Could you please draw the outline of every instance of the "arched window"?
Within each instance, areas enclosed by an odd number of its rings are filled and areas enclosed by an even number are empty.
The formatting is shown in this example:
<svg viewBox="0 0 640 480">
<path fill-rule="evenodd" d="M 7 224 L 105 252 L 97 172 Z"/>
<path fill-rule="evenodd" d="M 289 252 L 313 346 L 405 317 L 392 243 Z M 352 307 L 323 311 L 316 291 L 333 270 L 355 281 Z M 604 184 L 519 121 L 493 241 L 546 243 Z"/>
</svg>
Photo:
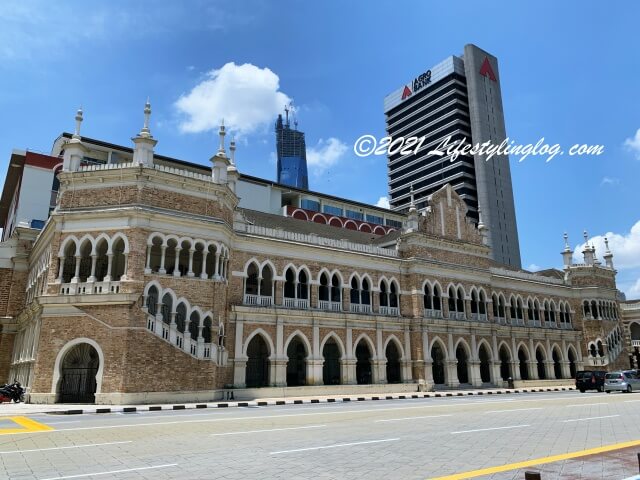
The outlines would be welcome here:
<svg viewBox="0 0 640 480">
<path fill-rule="evenodd" d="M 185 329 L 185 325 L 187 314 L 187 310 L 185 304 L 181 302 L 178 305 L 176 309 L 175 320 L 177 330 L 181 333 L 184 333 Z"/>
<path fill-rule="evenodd" d="M 258 279 L 259 275 L 257 266 L 253 263 L 251 263 L 248 268 L 247 273 L 247 277 L 245 283 L 245 294 L 254 295 L 258 295 L 258 290 L 259 284 Z"/>
<path fill-rule="evenodd" d="M 273 273 L 271 268 L 268 264 L 263 267 L 262 272 L 262 277 L 260 283 L 260 291 L 259 295 L 271 297 L 273 293 Z"/>
<path fill-rule="evenodd" d="M 583 303 L 583 315 L 586 317 L 590 317 L 591 315 L 590 307 L 589 302 L 585 300 Z"/>
<path fill-rule="evenodd" d="M 442 309 L 442 303 L 441 299 L 442 297 L 440 289 L 438 285 L 436 283 L 433 288 L 433 309 L 437 311 L 441 311 Z"/>
<path fill-rule="evenodd" d="M 382 280 L 380 284 L 380 294 L 379 292 L 380 305 L 381 307 L 385 307 L 389 306 L 388 291 L 387 284 L 385 280 Z"/>
<path fill-rule="evenodd" d="M 428 310 L 432 310 L 433 308 L 433 303 L 430 285 L 427 283 L 425 283 L 424 287 L 423 304 L 423 308 Z"/>
<path fill-rule="evenodd" d="M 361 303 L 364 305 L 371 305 L 370 287 L 369 283 L 366 277 L 362 279 L 361 292 Z"/>
<path fill-rule="evenodd" d="M 158 236 L 154 236 L 151 240 L 151 244 L 147 246 L 148 250 L 148 268 L 147 272 L 150 271 L 156 273 L 165 273 L 159 271 L 163 265 L 162 238 Z"/>
<path fill-rule="evenodd" d="M 296 284 L 295 280 L 296 278 L 295 273 L 292 268 L 288 268 L 285 274 L 284 293 L 284 298 L 296 298 Z"/>
<path fill-rule="evenodd" d="M 92 260 L 91 256 L 92 250 L 92 245 L 90 239 L 85 239 L 81 245 L 80 250 L 80 262 L 79 277 L 78 282 L 86 282 L 91 275 L 92 267 Z"/>
<path fill-rule="evenodd" d="M 350 299 L 350 303 L 353 305 L 360 304 L 360 293 L 359 288 L 358 281 L 356 277 L 353 277 L 351 281 Z"/>
<path fill-rule="evenodd" d="M 64 262 L 63 267 L 62 279 L 62 283 L 69 283 L 75 275 L 76 265 L 76 245 L 74 241 L 69 241 L 65 247 L 64 254 L 64 258 L 61 260 Z"/>
<path fill-rule="evenodd" d="M 337 274 L 334 274 L 332 278 L 331 291 L 331 301 L 337 303 L 341 302 L 341 283 L 339 278 Z"/>
<path fill-rule="evenodd" d="M 456 312 L 456 292 L 453 286 L 450 286 L 448 292 L 448 303 L 449 311 L 452 312 Z"/>
<path fill-rule="evenodd" d="M 126 273 L 126 256 L 124 252 L 125 248 L 125 244 L 123 238 L 117 238 L 114 242 L 112 246 L 112 252 L 111 279 L 114 281 L 119 281 Z"/>
<path fill-rule="evenodd" d="M 171 323 L 171 315 L 173 312 L 173 301 L 171 296 L 167 292 L 163 297 L 162 301 L 162 305 L 161 309 L 162 319 L 164 323 L 169 324 Z"/>
<path fill-rule="evenodd" d="M 193 311 L 190 316 L 189 329 L 188 329 L 191 337 L 193 340 L 197 340 L 199 336 L 200 317 L 197 311 Z"/>
<path fill-rule="evenodd" d="M 479 312 L 479 307 L 478 296 L 476 290 L 472 290 L 471 293 L 471 313 L 476 316 Z"/>
<path fill-rule="evenodd" d="M 309 289 L 307 273 L 301 269 L 298 275 L 297 292 L 297 298 L 302 299 L 309 299 L 308 291 Z"/>
<path fill-rule="evenodd" d="M 494 294 L 492 295 L 493 315 L 495 317 L 499 317 L 499 302 L 498 298 L 496 294 Z"/>
<path fill-rule="evenodd" d="M 97 243 L 96 248 L 96 255 L 97 255 L 95 267 L 95 278 L 97 282 L 103 281 L 108 274 L 108 256 L 107 258 L 108 243 L 105 238 L 101 238 Z"/>
<path fill-rule="evenodd" d="M 322 273 L 320 279 L 319 296 L 319 300 L 324 301 L 329 301 L 329 289 L 330 289 L 327 275 L 324 273 Z"/>
<path fill-rule="evenodd" d="M 158 290 L 155 286 L 151 286 L 147 292 L 146 303 L 147 310 L 149 314 L 154 315 L 157 313 L 158 299 L 159 294 Z"/>
<path fill-rule="evenodd" d="M 204 320 L 203 325 L 202 335 L 203 337 L 204 343 L 211 343 L 212 334 L 211 336 L 212 321 L 211 318 L 207 316 Z"/>
<path fill-rule="evenodd" d="M 397 308 L 398 306 L 398 293 L 396 284 L 392 281 L 390 284 L 389 301 L 389 306 L 393 308 Z"/>
</svg>

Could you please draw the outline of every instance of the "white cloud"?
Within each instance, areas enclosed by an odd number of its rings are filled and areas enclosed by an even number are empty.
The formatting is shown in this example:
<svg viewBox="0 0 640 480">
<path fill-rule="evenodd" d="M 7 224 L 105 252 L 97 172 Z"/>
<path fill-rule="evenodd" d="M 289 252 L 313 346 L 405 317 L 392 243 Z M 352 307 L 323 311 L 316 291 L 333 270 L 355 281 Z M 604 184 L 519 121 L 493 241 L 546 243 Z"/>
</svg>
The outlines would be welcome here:
<svg viewBox="0 0 640 480">
<path fill-rule="evenodd" d="M 610 232 L 603 235 L 598 235 L 589 239 L 589 243 L 596 247 L 596 255 L 600 260 L 605 252 L 604 238 L 607 237 L 609 242 L 609 247 L 614 256 L 613 260 L 615 268 L 620 270 L 629 269 L 640 268 L 640 219 L 631 228 L 629 232 L 621 234 Z M 583 262 L 582 252 L 585 244 L 581 243 L 574 249 L 574 259 L 578 264 Z"/>
<path fill-rule="evenodd" d="M 601 185 L 617 185 L 620 183 L 620 179 L 612 177 L 605 176 L 601 181 Z"/>
<path fill-rule="evenodd" d="M 175 107 L 184 117 L 180 125 L 181 131 L 194 133 L 217 129 L 223 118 L 227 127 L 241 135 L 256 131 L 274 122 L 277 115 L 291 100 L 288 96 L 279 90 L 279 77 L 268 68 L 260 68 L 251 64 L 236 65 L 235 63 L 227 63 L 222 68 L 208 72 L 205 78 L 188 93 L 181 96 L 175 103 Z"/>
<path fill-rule="evenodd" d="M 640 278 L 638 278 L 636 282 L 628 288 L 625 292 L 627 299 L 630 300 L 640 298 Z"/>
<path fill-rule="evenodd" d="M 624 146 L 629 150 L 635 153 L 636 158 L 640 161 L 640 129 L 638 129 L 635 134 L 634 138 L 627 138 L 624 143 Z"/>
<path fill-rule="evenodd" d="M 541 270 L 541 267 L 534 263 L 533 263 L 529 265 L 527 269 L 529 271 L 535 272 Z"/>
<path fill-rule="evenodd" d="M 384 196 L 383 196 L 379 198 L 375 205 L 377 205 L 376 206 L 388 209 L 390 208 L 390 205 L 388 197 Z"/>
<path fill-rule="evenodd" d="M 320 139 L 315 147 L 307 148 L 307 160 L 308 166 L 313 173 L 318 174 L 323 172 L 337 163 L 344 155 L 348 149 L 348 145 L 336 138 L 332 137 L 326 140 Z"/>
</svg>

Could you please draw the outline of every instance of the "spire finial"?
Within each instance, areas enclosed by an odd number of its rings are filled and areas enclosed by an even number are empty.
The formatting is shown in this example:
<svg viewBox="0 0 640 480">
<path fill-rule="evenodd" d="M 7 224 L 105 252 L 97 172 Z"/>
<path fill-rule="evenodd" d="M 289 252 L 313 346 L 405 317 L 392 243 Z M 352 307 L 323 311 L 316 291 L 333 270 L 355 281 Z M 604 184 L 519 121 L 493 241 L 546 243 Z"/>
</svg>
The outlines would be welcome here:
<svg viewBox="0 0 640 480">
<path fill-rule="evenodd" d="M 81 138 L 80 134 L 81 124 L 83 120 L 83 110 L 81 105 L 77 111 L 75 118 L 76 123 L 75 132 L 73 136 L 73 138 L 79 139 Z"/>
<path fill-rule="evenodd" d="M 411 207 L 415 208 L 415 204 L 414 193 L 413 183 L 411 183 L 410 188 L 410 207 Z"/>
<path fill-rule="evenodd" d="M 584 236 L 586 246 L 588 246 L 588 241 L 589 237 L 587 232 L 585 229 L 583 232 L 583 238 Z"/>
<path fill-rule="evenodd" d="M 225 157 L 225 143 L 224 138 L 226 134 L 225 129 L 224 122 L 224 118 L 223 120 L 222 118 L 221 123 L 219 130 L 219 135 L 220 143 L 218 153 L 218 155 Z"/>
<path fill-rule="evenodd" d="M 150 136 L 149 122 L 151 113 L 151 106 L 150 101 L 148 96 L 146 103 L 145 102 L 144 115 L 145 119 L 144 120 L 144 125 L 141 132 L 140 136 Z"/>
<path fill-rule="evenodd" d="M 606 253 L 610 253 L 608 238 L 606 237 L 604 237 L 604 241 L 606 249 Z"/>
<path fill-rule="evenodd" d="M 230 161 L 231 165 L 235 165 L 235 154 L 236 146 L 235 139 L 233 136 L 230 143 Z"/>
<path fill-rule="evenodd" d="M 563 238 L 564 238 L 565 245 L 565 249 L 566 251 L 570 250 L 570 248 L 568 240 L 568 236 L 567 232 L 564 232 Z"/>
</svg>

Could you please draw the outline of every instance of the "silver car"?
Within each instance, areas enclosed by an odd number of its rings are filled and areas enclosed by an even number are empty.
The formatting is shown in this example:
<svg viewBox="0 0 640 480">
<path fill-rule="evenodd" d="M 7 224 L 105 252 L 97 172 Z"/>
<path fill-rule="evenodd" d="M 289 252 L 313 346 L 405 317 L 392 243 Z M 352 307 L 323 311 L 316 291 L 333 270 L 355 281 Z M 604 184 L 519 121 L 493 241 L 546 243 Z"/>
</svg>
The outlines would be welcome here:
<svg viewBox="0 0 640 480">
<path fill-rule="evenodd" d="M 604 388 L 605 392 L 609 393 L 612 391 L 620 391 L 630 393 L 634 390 L 640 390 L 640 379 L 637 375 L 636 371 L 630 370 L 625 371 L 617 371 L 608 373 L 605 375 Z"/>
</svg>

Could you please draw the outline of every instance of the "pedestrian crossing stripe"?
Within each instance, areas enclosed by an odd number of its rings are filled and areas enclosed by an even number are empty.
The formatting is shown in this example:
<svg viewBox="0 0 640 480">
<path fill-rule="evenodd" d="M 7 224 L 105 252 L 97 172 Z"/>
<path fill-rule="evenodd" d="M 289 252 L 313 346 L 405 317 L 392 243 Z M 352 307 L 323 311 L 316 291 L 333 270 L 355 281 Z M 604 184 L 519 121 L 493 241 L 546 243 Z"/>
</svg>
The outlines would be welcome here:
<svg viewBox="0 0 640 480">
<path fill-rule="evenodd" d="M 16 424 L 16 428 L 0 428 L 0 435 L 6 434 L 10 434 L 34 432 L 55 430 L 53 428 L 24 416 L 13 416 L 11 417 L 0 417 L 0 420 L 6 420 L 14 422 Z"/>
</svg>

